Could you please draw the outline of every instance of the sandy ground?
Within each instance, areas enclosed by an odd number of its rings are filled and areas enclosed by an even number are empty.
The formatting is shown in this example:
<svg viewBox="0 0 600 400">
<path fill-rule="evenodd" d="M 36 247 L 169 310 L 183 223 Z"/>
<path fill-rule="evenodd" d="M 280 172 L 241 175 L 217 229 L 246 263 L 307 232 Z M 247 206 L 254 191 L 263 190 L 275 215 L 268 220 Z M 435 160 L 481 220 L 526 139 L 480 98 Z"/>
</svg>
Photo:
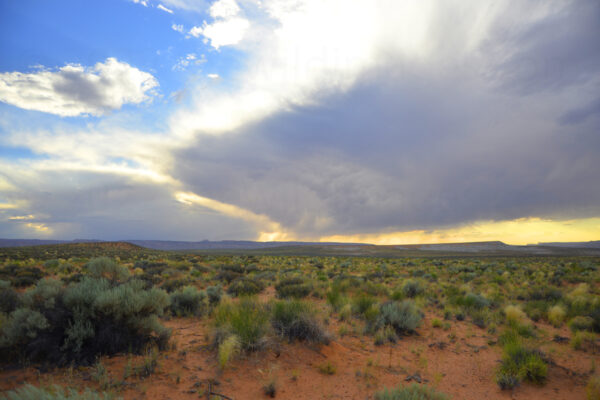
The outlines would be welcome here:
<svg viewBox="0 0 600 400">
<path fill-rule="evenodd" d="M 101 360 L 108 370 L 107 380 L 111 390 L 126 399 L 205 399 L 209 381 L 213 390 L 236 400 L 245 400 L 267 398 L 262 387 L 271 382 L 275 382 L 277 399 L 372 399 L 375 392 L 381 388 L 409 384 L 408 377 L 415 377 L 455 399 L 585 399 L 585 385 L 591 372 L 600 359 L 597 355 L 572 350 L 567 343 L 555 343 L 550 340 L 542 348 L 552 358 L 554 365 L 550 365 L 547 383 L 541 386 L 524 384 L 512 391 L 500 391 L 494 380 L 494 373 L 501 357 L 500 346 L 488 344 L 496 338 L 467 322 L 453 322 L 450 331 L 431 327 L 432 315 L 427 315 L 418 335 L 403 338 L 395 344 L 375 346 L 372 338 L 358 333 L 337 337 L 328 346 L 314 346 L 303 343 L 286 344 L 257 353 L 244 356 L 234 362 L 222 373 L 217 367 L 216 352 L 210 348 L 210 325 L 206 319 L 178 318 L 165 322 L 173 331 L 172 341 L 174 348 L 160 354 L 156 371 L 148 378 L 130 377 L 123 384 L 123 376 L 127 365 L 133 366 L 143 364 L 144 356 L 119 355 Z M 15 388 L 27 382 L 37 385 L 57 384 L 79 388 L 87 387 L 98 388 L 98 382 L 92 378 L 93 367 L 72 369 L 64 368 L 42 373 L 34 368 L 0 371 L 0 390 Z M 549 340 L 555 333 L 570 337 L 567 329 L 557 330 L 547 325 L 537 325 Z M 336 369 L 333 375 L 322 374 L 320 367 L 328 362 Z M 334 333 L 338 332 L 339 322 L 333 320 L 327 328 Z M 267 292 L 262 298 L 268 298 L 273 293 Z"/>
</svg>

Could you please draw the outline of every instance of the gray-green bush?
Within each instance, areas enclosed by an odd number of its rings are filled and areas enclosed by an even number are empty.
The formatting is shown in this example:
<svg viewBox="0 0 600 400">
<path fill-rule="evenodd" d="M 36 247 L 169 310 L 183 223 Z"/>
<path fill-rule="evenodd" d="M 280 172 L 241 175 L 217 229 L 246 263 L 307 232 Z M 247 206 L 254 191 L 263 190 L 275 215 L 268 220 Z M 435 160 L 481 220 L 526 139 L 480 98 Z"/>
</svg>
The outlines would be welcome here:
<svg viewBox="0 0 600 400">
<path fill-rule="evenodd" d="M 254 299 L 247 298 L 243 298 L 237 303 L 221 303 L 215 310 L 215 324 L 216 328 L 215 343 L 218 345 L 231 335 L 236 335 L 239 339 L 241 349 L 247 351 L 254 351 L 263 347 L 266 344 L 265 337 L 269 329 L 269 314 L 268 310 L 265 306 Z"/>
<path fill-rule="evenodd" d="M 206 292 L 198 290 L 198 289 L 192 286 L 188 286 L 178 290 L 170 294 L 170 309 L 172 313 L 178 316 L 198 316 L 205 313 L 207 306 L 207 297 Z"/>
<path fill-rule="evenodd" d="M 125 280 L 129 277 L 129 270 L 125 267 L 118 264 L 112 259 L 107 257 L 99 257 L 91 260 L 87 265 L 88 273 L 92 276 L 96 278 L 105 278 L 113 282 Z"/>
<path fill-rule="evenodd" d="M 65 390 L 58 386 L 54 386 L 48 389 L 39 388 L 29 384 L 11 391 L 6 392 L 4 395 L 0 395 L 0 400 L 108 400 L 115 399 L 115 397 L 109 394 L 95 392 L 88 389 L 80 393 L 74 390 Z"/>
<path fill-rule="evenodd" d="M 382 328 L 386 326 L 390 326 L 399 334 L 409 334 L 415 332 L 416 328 L 420 326 L 422 319 L 421 313 L 412 300 L 405 300 L 401 302 L 395 301 L 390 301 L 385 303 L 380 306 L 379 315 L 377 319 L 377 328 Z"/>
<path fill-rule="evenodd" d="M 271 323 L 276 333 L 281 336 L 286 338 L 291 342 L 295 340 L 306 341 L 317 343 L 328 343 L 330 339 L 327 333 L 320 324 L 316 317 L 316 312 L 314 308 L 310 303 L 297 300 L 288 300 L 286 301 L 280 301 L 273 304 L 271 316 Z"/>
<path fill-rule="evenodd" d="M 79 364 L 91 364 L 99 354 L 112 354 L 128 350 L 139 351 L 150 341 L 162 348 L 166 346 L 171 332 L 161 325 L 158 318 L 169 304 L 169 297 L 164 291 L 157 289 L 146 290 L 143 282 L 135 280 L 122 283 L 101 278 L 86 277 L 80 282 L 72 284 L 65 288 L 57 281 L 48 279 L 42 280 L 34 287 L 22 295 L 23 306 L 10 313 L 0 332 L 0 351 L 6 355 L 5 360 L 20 360 L 41 361 L 61 365 L 72 362 Z"/>
<path fill-rule="evenodd" d="M 449 400 L 448 396 L 442 393 L 436 391 L 426 385 L 411 384 L 410 386 L 390 389 L 386 388 L 383 390 L 375 393 L 375 400 Z"/>
</svg>

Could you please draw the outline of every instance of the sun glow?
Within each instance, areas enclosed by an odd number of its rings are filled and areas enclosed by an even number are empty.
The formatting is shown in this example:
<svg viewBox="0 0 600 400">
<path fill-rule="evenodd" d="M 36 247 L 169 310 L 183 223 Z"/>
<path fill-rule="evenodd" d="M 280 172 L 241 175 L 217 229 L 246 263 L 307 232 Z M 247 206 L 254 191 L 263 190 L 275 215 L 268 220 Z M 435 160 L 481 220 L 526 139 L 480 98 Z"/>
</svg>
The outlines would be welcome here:
<svg viewBox="0 0 600 400">
<path fill-rule="evenodd" d="M 449 243 L 466 242 L 493 241 L 499 240 L 509 244 L 517 245 L 532 244 L 540 242 L 562 242 L 600 240 L 600 218 L 593 218 L 566 220 L 554 220 L 531 217 L 505 221 L 482 221 L 454 228 L 438 229 L 428 231 L 424 230 L 402 231 L 393 232 L 349 235 L 333 235 L 319 238 L 323 242 L 342 242 L 367 243 L 381 245 L 406 244 Z"/>
<path fill-rule="evenodd" d="M 238 218 L 251 223 L 255 225 L 258 231 L 258 236 L 256 240 L 261 241 L 274 241 L 291 240 L 294 238 L 283 229 L 279 223 L 272 221 L 267 215 L 258 214 L 234 205 L 225 203 L 189 192 L 177 192 L 175 195 L 176 200 L 187 205 L 196 205 L 207 208 L 229 217 Z"/>
</svg>

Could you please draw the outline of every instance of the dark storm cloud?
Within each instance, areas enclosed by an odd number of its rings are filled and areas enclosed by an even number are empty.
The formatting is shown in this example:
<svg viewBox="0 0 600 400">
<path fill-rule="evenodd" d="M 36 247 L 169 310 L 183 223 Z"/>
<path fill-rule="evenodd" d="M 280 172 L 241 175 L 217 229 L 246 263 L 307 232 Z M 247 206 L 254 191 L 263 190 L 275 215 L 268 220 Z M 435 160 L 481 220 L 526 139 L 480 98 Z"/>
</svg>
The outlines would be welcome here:
<svg viewBox="0 0 600 400">
<path fill-rule="evenodd" d="M 26 223 L 44 224 L 53 230 L 49 232 L 40 232 L 42 236 L 50 234 L 52 238 L 65 239 L 82 238 L 116 240 L 125 239 L 154 239 L 185 240 L 222 239 L 234 237 L 254 238 L 256 228 L 236 219 L 223 216 L 213 211 L 199 207 L 190 207 L 176 201 L 171 190 L 149 183 L 137 183 L 126 177 L 119 178 L 112 175 L 96 173 L 71 174 L 68 184 L 63 185 L 62 173 L 46 172 L 40 175 L 42 182 L 5 195 L 7 200 L 24 200 L 28 202 L 27 208 L 21 208 L 20 214 L 29 213 L 34 214 L 34 219 L 7 221 L 0 224 L 0 237 L 35 237 L 35 231 L 27 227 Z"/>
<path fill-rule="evenodd" d="M 563 125 L 572 125 L 579 124 L 585 121 L 589 118 L 598 117 L 600 114 L 600 97 L 599 97 L 585 106 L 573 109 L 566 112 L 558 118 L 558 122 Z"/>
<path fill-rule="evenodd" d="M 564 7 L 558 11 L 539 21 L 521 26 L 513 26 L 502 20 L 495 28 L 487 44 L 491 60 L 496 61 L 492 73 L 499 80 L 499 84 L 505 88 L 523 94 L 529 94 L 541 91 L 549 92 L 571 85 L 584 83 L 591 78 L 597 78 L 600 69 L 600 4 L 597 0 L 583 0 L 563 3 Z M 548 8 L 553 5 L 548 2 Z"/>
<path fill-rule="evenodd" d="M 453 60 L 440 59 L 434 68 L 409 67 L 401 61 L 365 75 L 353 89 L 343 94 L 321 98 L 317 107 L 298 107 L 221 137 L 200 137 L 195 145 L 177 154 L 175 176 L 189 185 L 195 192 L 262 213 L 303 235 L 425 229 L 489 219 L 501 220 L 533 216 L 561 218 L 587 217 L 600 215 L 600 124 L 597 118 L 597 96 L 590 96 L 589 85 L 598 85 L 600 23 L 598 2 L 573 2 L 571 6 L 532 25 L 508 31 L 493 31 L 477 55 L 486 62 L 476 65 L 475 59 L 458 64 Z M 511 50 L 502 62 L 489 63 L 510 45 Z M 573 99 L 572 90 L 581 94 Z"/>
</svg>

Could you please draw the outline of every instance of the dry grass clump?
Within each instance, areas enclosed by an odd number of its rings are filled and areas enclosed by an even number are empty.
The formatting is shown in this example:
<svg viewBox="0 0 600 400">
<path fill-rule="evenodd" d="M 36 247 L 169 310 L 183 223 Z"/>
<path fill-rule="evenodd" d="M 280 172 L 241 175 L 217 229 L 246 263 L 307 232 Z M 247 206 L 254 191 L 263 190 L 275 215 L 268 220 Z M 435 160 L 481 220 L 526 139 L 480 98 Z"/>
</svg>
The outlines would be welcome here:
<svg viewBox="0 0 600 400">
<path fill-rule="evenodd" d="M 503 309 L 507 322 L 510 324 L 520 324 L 524 323 L 527 319 L 526 313 L 522 310 L 520 306 L 516 305 L 508 305 Z"/>
<path fill-rule="evenodd" d="M 548 310 L 548 319 L 551 324 L 555 327 L 559 328 L 563 324 L 566 317 L 567 313 L 564 307 L 560 305 L 555 305 Z"/>
<path fill-rule="evenodd" d="M 223 371 L 228 364 L 233 358 L 239 354 L 241 347 L 239 338 L 235 335 L 230 335 L 219 345 L 218 350 L 218 360 L 219 366 Z"/>
</svg>

